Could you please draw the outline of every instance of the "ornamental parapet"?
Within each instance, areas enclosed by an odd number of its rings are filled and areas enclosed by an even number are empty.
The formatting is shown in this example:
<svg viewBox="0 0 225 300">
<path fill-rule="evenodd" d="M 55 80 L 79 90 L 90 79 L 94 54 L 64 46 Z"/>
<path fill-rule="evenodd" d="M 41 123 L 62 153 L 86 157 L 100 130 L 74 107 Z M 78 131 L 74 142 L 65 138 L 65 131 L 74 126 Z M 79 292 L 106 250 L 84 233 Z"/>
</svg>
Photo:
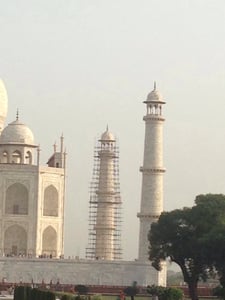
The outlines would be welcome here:
<svg viewBox="0 0 225 300">
<path fill-rule="evenodd" d="M 116 155 L 115 150 L 105 150 L 103 149 L 102 151 L 102 149 L 98 151 L 98 156 L 95 157 L 105 157 L 114 158 L 118 158 L 118 155 Z"/>
<path fill-rule="evenodd" d="M 147 213 L 137 213 L 137 217 L 140 218 L 144 218 L 153 219 L 151 218 L 158 219 L 160 215 L 159 213 L 159 215 L 157 214 L 158 215 Z"/>
<path fill-rule="evenodd" d="M 159 121 L 164 122 L 165 120 L 165 118 L 159 115 L 145 115 L 143 118 L 144 121 Z"/>
<path fill-rule="evenodd" d="M 98 203 L 103 204 L 117 204 L 117 205 L 122 203 L 121 200 L 117 201 L 113 200 L 114 201 L 107 200 L 109 201 L 105 200 L 107 201 L 97 200 L 90 200 L 89 203 L 94 204 L 100 204 Z"/>
<path fill-rule="evenodd" d="M 162 167 L 156 167 L 148 168 L 144 168 L 142 165 L 139 170 L 141 170 L 139 171 L 145 174 L 156 173 L 165 173 L 166 171 L 166 169 Z"/>
<path fill-rule="evenodd" d="M 110 191 L 104 190 L 97 190 L 96 193 L 97 195 L 104 196 L 113 196 L 117 194 L 119 194 L 114 190 L 116 189 L 112 190 L 108 190 Z"/>
<path fill-rule="evenodd" d="M 102 231 L 109 230 L 107 231 L 111 230 L 109 231 L 114 231 L 116 228 L 117 227 L 112 224 L 102 224 L 98 225 L 100 224 L 94 226 L 95 231 L 96 230 L 104 230 Z M 96 235 L 95 233 L 92 235 Z"/>
</svg>

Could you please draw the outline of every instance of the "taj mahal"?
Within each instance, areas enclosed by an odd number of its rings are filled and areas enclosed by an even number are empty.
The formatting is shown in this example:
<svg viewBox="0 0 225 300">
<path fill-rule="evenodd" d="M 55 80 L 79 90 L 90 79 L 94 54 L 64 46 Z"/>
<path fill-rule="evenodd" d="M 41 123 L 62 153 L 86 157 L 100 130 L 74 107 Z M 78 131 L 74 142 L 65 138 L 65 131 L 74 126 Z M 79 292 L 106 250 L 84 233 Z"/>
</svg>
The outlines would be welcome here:
<svg viewBox="0 0 225 300">
<path fill-rule="evenodd" d="M 148 250 L 149 244 L 147 236 L 152 223 L 158 219 L 163 209 L 163 177 L 165 170 L 163 163 L 163 125 L 165 120 L 163 116 L 163 107 L 165 101 L 154 83 L 154 87 L 143 102 L 147 108 L 143 119 L 145 126 L 143 165 L 139 168 L 142 175 L 142 186 L 140 204 L 140 211 L 136 214 L 140 222 L 138 259 L 131 261 L 123 261 L 121 242 L 121 204 L 119 176 L 119 158 L 117 142 L 115 136 L 107 127 L 98 140 L 95 148 L 93 174 L 91 186 L 89 205 L 89 236 L 85 259 L 75 258 L 64 258 L 64 214 L 66 182 L 66 154 L 63 136 L 59 137 L 60 144 L 59 151 L 54 147 L 52 154 L 45 166 L 40 165 L 40 147 L 36 143 L 31 129 L 21 120 L 18 111 L 15 119 L 7 125 L 5 124 L 8 108 L 8 101 L 7 92 L 2 80 L 0 80 L 0 241 L 0 275 L 9 282 L 53 282 L 59 281 L 65 284 L 77 284 L 127 286 L 136 281 L 141 287 L 152 284 L 166 286 L 166 266 L 159 272 L 154 269 L 148 259 Z"/>
</svg>

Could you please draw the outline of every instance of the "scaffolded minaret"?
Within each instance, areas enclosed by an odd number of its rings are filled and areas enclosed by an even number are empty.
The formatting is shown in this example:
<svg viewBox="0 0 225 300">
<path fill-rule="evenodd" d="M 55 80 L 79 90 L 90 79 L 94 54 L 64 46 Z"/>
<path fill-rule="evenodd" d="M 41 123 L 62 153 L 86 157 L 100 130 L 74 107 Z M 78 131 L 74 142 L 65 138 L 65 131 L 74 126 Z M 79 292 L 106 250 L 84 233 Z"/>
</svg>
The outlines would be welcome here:
<svg viewBox="0 0 225 300">
<path fill-rule="evenodd" d="M 118 159 L 119 161 L 118 150 L 115 138 L 112 133 L 109 132 L 107 127 L 107 129 L 98 141 L 97 146 L 95 147 L 93 175 L 90 192 L 89 223 L 89 244 L 87 249 L 86 247 L 86 258 L 93 259 L 99 259 L 112 260 L 121 259 L 121 238 L 120 234 L 121 224 L 121 202 L 119 184 L 119 166 Z"/>
<path fill-rule="evenodd" d="M 148 251 L 149 245 L 148 238 L 148 234 L 151 224 L 158 219 L 163 209 L 163 175 L 165 171 L 163 164 L 163 124 L 165 119 L 162 115 L 162 107 L 165 103 L 162 98 L 161 94 L 156 89 L 156 84 L 154 84 L 154 90 L 148 94 L 147 99 L 143 102 L 146 104 L 147 112 L 143 119 L 145 122 L 145 137 L 144 152 L 143 167 L 139 168 L 142 173 L 142 189 L 140 213 L 137 215 L 140 220 L 139 245 L 139 250 L 138 259 L 148 261 Z"/>
</svg>

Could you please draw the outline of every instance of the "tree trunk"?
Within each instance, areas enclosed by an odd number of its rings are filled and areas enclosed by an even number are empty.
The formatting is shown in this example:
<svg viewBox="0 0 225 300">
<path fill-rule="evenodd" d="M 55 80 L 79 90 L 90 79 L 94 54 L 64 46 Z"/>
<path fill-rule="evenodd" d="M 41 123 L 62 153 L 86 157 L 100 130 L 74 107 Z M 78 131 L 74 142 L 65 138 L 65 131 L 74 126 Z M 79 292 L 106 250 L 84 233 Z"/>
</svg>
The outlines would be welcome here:
<svg viewBox="0 0 225 300">
<path fill-rule="evenodd" d="M 197 282 L 189 282 L 188 285 L 190 297 L 192 300 L 198 300 L 198 295 L 197 286 Z"/>
</svg>

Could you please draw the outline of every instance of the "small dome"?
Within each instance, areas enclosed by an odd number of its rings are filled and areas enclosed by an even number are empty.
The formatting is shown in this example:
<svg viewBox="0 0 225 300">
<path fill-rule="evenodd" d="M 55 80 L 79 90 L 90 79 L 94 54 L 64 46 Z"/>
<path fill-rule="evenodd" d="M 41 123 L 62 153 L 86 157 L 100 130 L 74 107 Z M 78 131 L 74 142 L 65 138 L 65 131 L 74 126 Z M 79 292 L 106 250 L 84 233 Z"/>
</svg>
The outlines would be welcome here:
<svg viewBox="0 0 225 300">
<path fill-rule="evenodd" d="M 34 137 L 32 132 L 27 126 L 17 119 L 17 120 L 11 123 L 6 127 L 3 130 L 0 137 L 0 143 L 3 144 L 8 144 L 6 143 L 13 144 L 23 144 L 34 145 Z"/>
<path fill-rule="evenodd" d="M 101 141 L 115 141 L 115 139 L 114 135 L 110 132 L 108 130 L 108 126 L 107 129 L 101 136 L 100 142 Z"/>
<path fill-rule="evenodd" d="M 163 97 L 162 97 L 161 93 L 157 90 L 156 89 L 156 83 L 154 83 L 154 87 L 153 91 L 150 92 L 147 96 L 147 98 L 145 102 L 160 102 L 164 103 Z"/>
<path fill-rule="evenodd" d="M 163 101 L 162 96 L 160 92 L 156 90 L 154 90 L 148 94 L 146 102 L 147 101 L 154 101 L 161 102 Z"/>
</svg>

